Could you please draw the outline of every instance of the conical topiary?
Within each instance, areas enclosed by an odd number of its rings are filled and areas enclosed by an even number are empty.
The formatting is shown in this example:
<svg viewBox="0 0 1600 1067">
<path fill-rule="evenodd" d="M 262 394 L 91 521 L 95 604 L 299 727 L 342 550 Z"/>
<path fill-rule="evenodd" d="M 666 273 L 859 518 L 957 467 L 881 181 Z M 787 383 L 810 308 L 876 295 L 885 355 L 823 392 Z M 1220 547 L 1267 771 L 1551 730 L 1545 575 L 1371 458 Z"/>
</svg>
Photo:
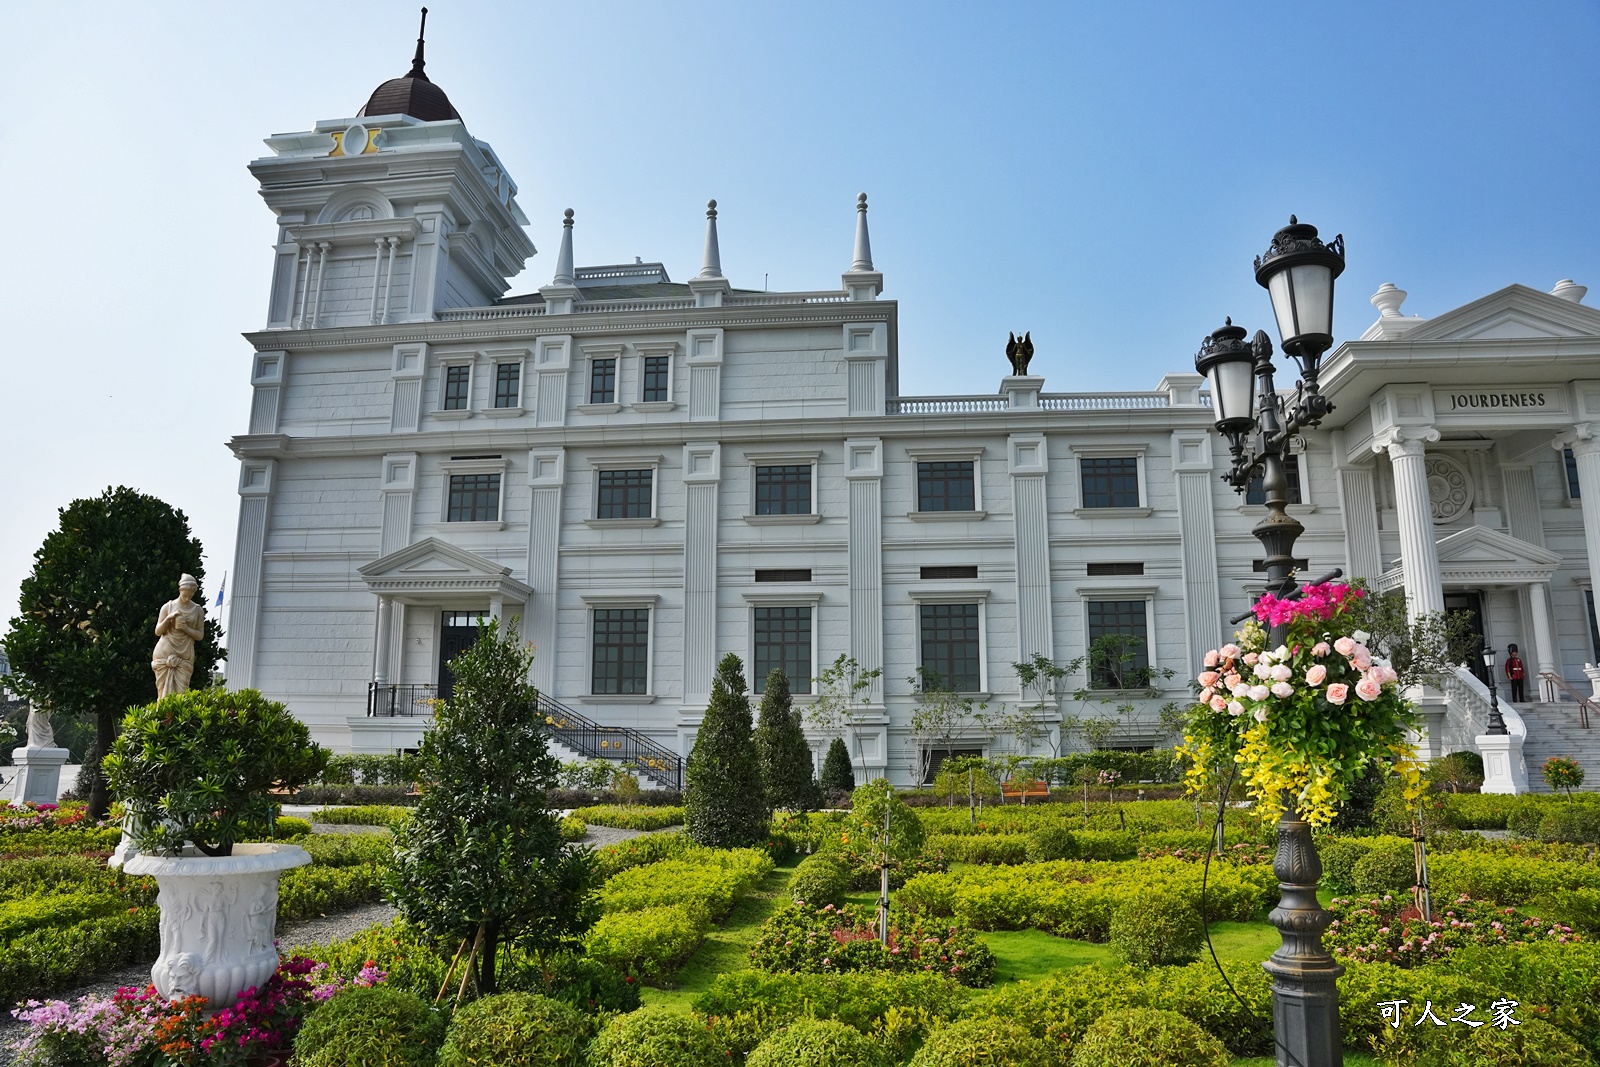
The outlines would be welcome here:
<svg viewBox="0 0 1600 1067">
<path fill-rule="evenodd" d="M 770 815 L 762 784 L 742 663 L 737 655 L 729 653 L 720 661 L 713 682 L 710 700 L 688 761 L 684 819 L 690 837 L 702 845 L 725 848 L 755 846 L 767 840 Z"/>
<path fill-rule="evenodd" d="M 814 775 L 811 749 L 804 735 L 799 716 L 793 707 L 787 675 L 780 669 L 773 669 L 766 679 L 755 736 L 762 779 L 769 808 L 799 811 L 810 810 L 818 806 L 818 790 Z"/>
<path fill-rule="evenodd" d="M 825 757 L 820 780 L 820 787 L 825 797 L 832 798 L 837 794 L 854 792 L 855 784 L 855 777 L 850 756 L 842 739 L 836 737 L 830 744 Z"/>
</svg>

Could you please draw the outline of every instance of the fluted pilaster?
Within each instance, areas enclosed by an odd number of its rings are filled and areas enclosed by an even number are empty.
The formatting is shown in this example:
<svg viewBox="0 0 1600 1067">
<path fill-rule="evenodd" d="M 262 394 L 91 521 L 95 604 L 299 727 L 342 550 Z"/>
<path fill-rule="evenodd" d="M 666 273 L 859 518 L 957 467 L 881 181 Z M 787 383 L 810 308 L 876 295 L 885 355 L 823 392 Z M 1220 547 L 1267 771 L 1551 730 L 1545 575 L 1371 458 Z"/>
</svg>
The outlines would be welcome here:
<svg viewBox="0 0 1600 1067">
<path fill-rule="evenodd" d="M 1373 451 L 1387 451 L 1393 470 L 1404 582 L 1408 613 L 1411 618 L 1444 610 L 1440 568 L 1433 528 L 1432 509 L 1425 465 L 1425 443 L 1439 440 L 1439 432 L 1431 427 L 1405 427 L 1390 429 L 1373 441 Z"/>
</svg>

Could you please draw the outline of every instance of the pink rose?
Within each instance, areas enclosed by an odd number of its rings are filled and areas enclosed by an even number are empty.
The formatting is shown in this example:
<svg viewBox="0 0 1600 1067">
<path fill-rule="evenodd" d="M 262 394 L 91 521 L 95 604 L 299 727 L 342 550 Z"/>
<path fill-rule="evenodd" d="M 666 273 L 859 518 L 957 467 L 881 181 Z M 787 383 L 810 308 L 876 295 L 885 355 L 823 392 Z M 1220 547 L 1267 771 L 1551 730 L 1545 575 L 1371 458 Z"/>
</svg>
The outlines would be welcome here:
<svg viewBox="0 0 1600 1067">
<path fill-rule="evenodd" d="M 1255 677 L 1262 680 L 1266 680 L 1270 678 L 1272 669 L 1268 662 L 1258 661 L 1254 667 L 1252 672 Z"/>
<path fill-rule="evenodd" d="M 1241 676 L 1237 673 L 1229 673 L 1224 679 L 1224 683 L 1230 690 L 1238 686 L 1242 681 Z"/>
<path fill-rule="evenodd" d="M 1254 716 L 1257 721 L 1262 723 L 1266 722 L 1269 716 L 1267 709 L 1263 707 L 1258 707 L 1254 712 Z"/>
<path fill-rule="evenodd" d="M 1333 644 L 1334 650 L 1341 655 L 1348 657 L 1354 653 L 1356 647 L 1356 643 L 1351 637 L 1340 637 Z"/>
<path fill-rule="evenodd" d="M 1365 701 L 1371 701 L 1377 699 L 1381 694 L 1381 685 L 1370 677 L 1364 677 L 1356 683 L 1355 690 L 1358 696 Z"/>
<path fill-rule="evenodd" d="M 1370 655 L 1361 654 L 1360 650 L 1358 645 L 1358 653 L 1350 658 L 1350 664 L 1358 670 L 1367 671 L 1372 665 Z"/>
<path fill-rule="evenodd" d="M 1220 659 L 1219 653 L 1215 650 L 1207 652 L 1204 658 L 1204 666 L 1208 668 L 1216 668 Z"/>
<path fill-rule="evenodd" d="M 1337 705 L 1341 705 L 1346 701 L 1350 687 L 1346 684 L 1342 683 L 1335 683 L 1329 685 L 1326 691 L 1326 699 L 1331 703 Z"/>
<path fill-rule="evenodd" d="M 1215 686 L 1220 677 L 1217 671 L 1207 671 L 1202 673 L 1198 676 L 1198 680 L 1201 685 L 1205 687 L 1210 687 Z"/>
<path fill-rule="evenodd" d="M 1398 678 L 1397 672 L 1391 667 L 1387 665 L 1375 665 L 1372 671 L 1373 676 L 1382 684 L 1397 682 Z"/>
<path fill-rule="evenodd" d="M 1213 710 L 1217 712 L 1221 712 L 1227 709 L 1228 701 L 1221 695 L 1212 697 L 1209 703 Z"/>
<path fill-rule="evenodd" d="M 1247 697 L 1251 689 L 1250 685 L 1241 681 L 1234 686 L 1230 687 L 1230 691 L 1233 696 L 1241 698 Z"/>
<path fill-rule="evenodd" d="M 1224 645 L 1220 651 L 1221 656 L 1228 659 L 1237 658 L 1240 654 L 1240 650 L 1238 646 L 1232 643 Z"/>
<path fill-rule="evenodd" d="M 1236 700 L 1228 703 L 1227 708 L 1229 714 L 1236 717 L 1242 715 L 1244 711 L 1244 705 Z"/>
<path fill-rule="evenodd" d="M 1210 687 L 1206 687 L 1201 690 L 1198 696 L 1199 703 L 1209 703 L 1215 691 Z"/>
<path fill-rule="evenodd" d="M 1259 659 L 1259 654 L 1252 652 L 1245 655 L 1243 658 L 1244 663 L 1248 665 L 1253 665 L 1257 663 Z"/>
<path fill-rule="evenodd" d="M 1248 695 L 1250 700 L 1258 702 L 1266 700 L 1270 694 L 1270 690 L 1265 686 L 1253 686 L 1249 691 Z"/>
<path fill-rule="evenodd" d="M 1320 658 L 1328 655 L 1330 651 L 1330 645 L 1326 642 L 1318 642 L 1312 649 L 1313 655 Z"/>
<path fill-rule="evenodd" d="M 1327 671 L 1325 666 L 1321 664 L 1314 664 L 1306 673 L 1305 679 L 1308 685 L 1315 686 L 1322 684 L 1326 677 Z"/>
<path fill-rule="evenodd" d="M 1293 675 L 1293 671 L 1288 665 L 1280 663 L 1274 666 L 1271 670 L 1271 676 L 1274 681 L 1281 682 L 1287 682 Z"/>
<path fill-rule="evenodd" d="M 1294 691 L 1293 687 L 1286 681 L 1278 681 L 1273 684 L 1271 688 L 1271 693 L 1281 699 L 1285 699 L 1293 695 Z"/>
</svg>

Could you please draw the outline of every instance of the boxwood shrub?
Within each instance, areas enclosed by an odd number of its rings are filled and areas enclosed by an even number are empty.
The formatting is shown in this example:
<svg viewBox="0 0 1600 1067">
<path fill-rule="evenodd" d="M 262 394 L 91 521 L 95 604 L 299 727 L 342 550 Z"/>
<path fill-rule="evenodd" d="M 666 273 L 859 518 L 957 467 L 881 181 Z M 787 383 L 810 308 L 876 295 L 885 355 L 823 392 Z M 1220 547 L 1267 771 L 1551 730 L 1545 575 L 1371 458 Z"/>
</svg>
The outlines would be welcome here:
<svg viewBox="0 0 1600 1067">
<path fill-rule="evenodd" d="M 623 871 L 679 856 L 698 847 L 684 832 L 674 832 L 645 835 L 626 840 L 595 850 L 595 871 L 597 879 L 606 880 Z"/>
<path fill-rule="evenodd" d="M 887 947 L 877 939 L 874 912 L 860 906 L 814 906 L 808 902 L 794 902 L 778 908 L 764 924 L 749 957 L 754 967 L 771 972 L 843 973 L 853 971 L 879 971 L 895 973 L 941 973 L 967 986 L 979 987 L 991 984 L 996 960 L 990 948 L 969 931 L 953 925 L 892 914 Z"/>
<path fill-rule="evenodd" d="M 802 901 L 816 906 L 842 904 L 850 879 L 850 872 L 835 854 L 819 853 L 807 857 L 798 864 L 789 882 L 788 891 L 791 899 L 798 902 Z"/>
<path fill-rule="evenodd" d="M 670 806 L 614 805 L 599 805 L 574 808 L 570 813 L 589 824 L 640 831 L 654 831 L 677 825 L 682 825 L 684 821 L 684 808 L 680 805 Z"/>
<path fill-rule="evenodd" d="M 1191 901 L 1169 891 L 1155 891 L 1142 898 L 1124 900 L 1112 914 L 1109 935 L 1111 947 L 1124 962 L 1140 967 L 1182 965 L 1198 958 L 1204 939 L 1204 933 L 1198 910 Z"/>
<path fill-rule="evenodd" d="M 294 1042 L 295 1067 L 432 1067 L 445 1029 L 445 1017 L 412 992 L 384 985 L 346 988 L 310 1013 L 304 1020 Z"/>
<path fill-rule="evenodd" d="M 664 860 L 618 873 L 607 880 L 600 894 L 601 907 L 608 913 L 639 910 L 668 905 L 687 905 L 701 912 L 706 920 L 714 920 L 726 915 L 738 898 L 759 883 L 773 870 L 773 862 L 764 852 L 754 849 L 717 850 L 698 849 L 679 858 Z"/>
<path fill-rule="evenodd" d="M 1104 1014 L 1089 1027 L 1072 1058 L 1073 1067 L 1229 1067 L 1233 1059 L 1218 1040 L 1189 1019 L 1175 1012 L 1146 1008 Z"/>
<path fill-rule="evenodd" d="M 1520 906 L 1538 897 L 1585 888 L 1600 888 L 1600 866 L 1534 858 L 1482 850 L 1462 850 L 1429 858 L 1430 878 L 1435 895 L 1454 897 L 1464 895 L 1512 906 Z"/>
<path fill-rule="evenodd" d="M 704 1024 L 692 1016 L 666 1007 L 653 1006 L 616 1017 L 602 1030 L 589 1047 L 588 1060 L 590 1067 L 718 1067 L 728 1061 L 727 1050 L 719 1046 Z"/>
<path fill-rule="evenodd" d="M 406 806 L 370 804 L 321 808 L 310 813 L 310 822 L 315 823 L 338 825 L 383 826 L 392 830 L 412 815 L 412 809 Z"/>
<path fill-rule="evenodd" d="M 700 945 L 710 924 L 703 909 L 692 903 L 683 903 L 606 914 L 587 932 L 585 944 L 589 955 L 607 965 L 652 984 L 662 983 Z"/>
<path fill-rule="evenodd" d="M 1079 851 L 1077 839 L 1071 831 L 1061 826 L 1037 828 L 1028 835 L 1026 853 L 1029 862 L 1044 862 L 1077 859 Z"/>
<path fill-rule="evenodd" d="M 437 1059 L 437 1067 L 580 1067 L 590 1032 L 584 1017 L 567 1004 L 533 993 L 511 992 L 488 995 L 455 1012 Z"/>
<path fill-rule="evenodd" d="M 802 1019 L 782 1031 L 767 1038 L 750 1053 L 745 1061 L 746 1067 L 888 1067 L 888 1061 L 882 1049 L 860 1032 L 845 1024 L 831 1020 Z"/>
<path fill-rule="evenodd" d="M 979 1017 L 965 1019 L 934 1030 L 910 1061 L 911 1067 L 1047 1067 L 1065 1067 L 1067 1044 L 1053 1045 L 1033 1035 L 1016 1023 L 998 1017 Z"/>
<path fill-rule="evenodd" d="M 770 974 L 758 971 L 735 971 L 718 975 L 707 990 L 692 999 L 693 1010 L 704 1016 L 730 1017 L 742 1014 L 757 1014 L 775 1028 L 807 1016 L 840 1021 L 867 1034 L 893 1010 L 925 1013 L 928 1018 L 939 1020 L 953 1019 L 972 995 L 970 991 L 945 977 L 921 973 L 900 975 L 869 973 L 823 974 Z"/>
</svg>

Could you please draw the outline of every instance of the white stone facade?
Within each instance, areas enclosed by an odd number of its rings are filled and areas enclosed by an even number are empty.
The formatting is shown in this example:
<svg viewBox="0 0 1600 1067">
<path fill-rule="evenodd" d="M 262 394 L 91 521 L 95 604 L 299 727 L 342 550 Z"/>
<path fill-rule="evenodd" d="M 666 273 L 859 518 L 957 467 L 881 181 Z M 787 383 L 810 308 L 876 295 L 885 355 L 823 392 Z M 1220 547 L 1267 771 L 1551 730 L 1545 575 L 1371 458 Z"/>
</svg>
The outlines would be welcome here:
<svg viewBox="0 0 1600 1067">
<path fill-rule="evenodd" d="M 721 274 L 712 209 L 703 272 L 683 285 L 654 263 L 574 269 L 572 218 L 563 229 L 554 282 L 528 297 L 503 297 L 533 250 L 510 177 L 461 123 L 390 116 L 322 123 L 312 132 L 269 138 L 274 154 L 251 165 L 280 229 L 266 329 L 246 335 L 254 348 L 250 428 L 230 444 L 241 463 L 241 506 L 229 625 L 229 682 L 284 701 L 332 748 L 380 751 L 415 745 L 422 720 L 369 714 L 369 693 L 404 702 L 438 684 L 446 625 L 481 613 L 521 619 L 540 689 L 600 723 L 633 727 L 687 753 L 717 659 L 729 650 L 754 663 L 758 612 L 792 607 L 808 632 L 813 675 L 842 653 L 884 674 L 872 688 L 861 750 L 867 768 L 907 780 L 918 760 L 908 723 L 932 605 L 944 605 L 979 632 L 976 676 L 965 688 L 997 704 L 1020 699 L 1012 663 L 1037 653 L 1064 663 L 1084 654 L 1094 603 L 1142 604 L 1150 663 L 1178 671 L 1164 699 L 1184 699 L 1186 678 L 1259 588 L 1258 515 L 1218 478 L 1227 463 L 1199 377 L 1186 366 L 1150 391 L 1088 395 L 1045 392 L 1045 377 L 1005 377 L 988 397 L 901 397 L 896 302 L 879 298 L 862 201 L 852 265 L 837 289 L 792 294 L 738 291 Z M 1329 356 L 1322 381 L 1338 408 L 1300 456 L 1299 555 L 1310 577 L 1338 567 L 1435 608 L 1475 595 L 1493 644 L 1519 643 L 1532 676 L 1546 670 L 1589 692 L 1583 665 L 1596 659 L 1585 600 L 1600 553 L 1600 317 L 1574 285 L 1550 295 L 1515 285 L 1432 320 L 1403 317 L 1391 286 L 1377 296 L 1379 323 Z M 629 663 L 612 693 L 595 693 L 596 626 L 645 627 L 642 674 Z M 1470 745 L 1471 695 L 1440 700 L 1434 747 Z M 919 498 L 919 473 L 956 471 L 952 511 Z M 797 494 L 774 515 L 757 490 L 781 475 Z M 1150 715 L 1122 743 L 1162 741 Z M 971 745 L 1004 752 L 1007 738 L 974 734 Z M 1036 362 L 1046 374 L 1061 365 L 1048 350 Z M 1572 493 L 1561 446 L 1575 453 Z M 1112 478 L 1088 484 L 1104 459 Z"/>
</svg>

